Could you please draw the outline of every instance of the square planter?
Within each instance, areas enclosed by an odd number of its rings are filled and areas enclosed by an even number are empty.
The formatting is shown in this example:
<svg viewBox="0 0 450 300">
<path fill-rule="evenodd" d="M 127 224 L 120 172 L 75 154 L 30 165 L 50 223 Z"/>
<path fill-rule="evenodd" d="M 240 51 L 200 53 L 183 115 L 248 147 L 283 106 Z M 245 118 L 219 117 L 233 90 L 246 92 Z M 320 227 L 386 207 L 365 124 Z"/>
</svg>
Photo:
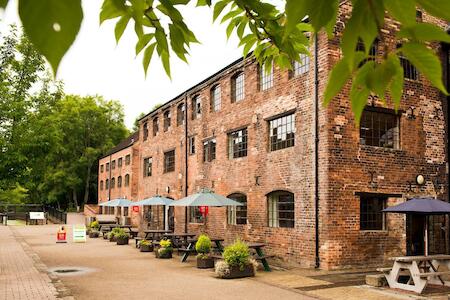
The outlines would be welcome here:
<svg viewBox="0 0 450 300">
<path fill-rule="evenodd" d="M 129 238 L 127 237 L 125 238 L 118 238 L 116 239 L 117 245 L 128 245 L 129 241 Z"/>
<path fill-rule="evenodd" d="M 227 279 L 242 278 L 247 277 L 251 277 L 255 276 L 253 265 L 249 264 L 250 265 L 246 265 L 242 271 L 239 266 L 234 266 L 230 267 L 230 272 L 227 274 L 225 274 L 220 278 Z"/>
<path fill-rule="evenodd" d="M 214 268 L 214 259 L 210 257 L 206 258 L 203 258 L 197 257 L 197 268 L 202 269 Z"/>
<path fill-rule="evenodd" d="M 155 257 L 161 259 L 168 259 L 172 258 L 172 251 L 163 253 L 159 253 L 159 249 L 162 249 L 160 248 L 158 249 L 155 249 L 154 253 L 155 251 Z"/>
<path fill-rule="evenodd" d="M 99 232 L 97 231 L 90 231 L 89 233 L 89 237 L 92 238 L 98 238 L 99 236 Z"/>
<path fill-rule="evenodd" d="M 109 241 L 112 242 L 116 242 L 117 241 L 115 237 L 113 236 L 109 238 Z"/>
<path fill-rule="evenodd" d="M 140 245 L 140 252 L 152 252 L 153 250 L 153 246 L 151 245 Z"/>
</svg>

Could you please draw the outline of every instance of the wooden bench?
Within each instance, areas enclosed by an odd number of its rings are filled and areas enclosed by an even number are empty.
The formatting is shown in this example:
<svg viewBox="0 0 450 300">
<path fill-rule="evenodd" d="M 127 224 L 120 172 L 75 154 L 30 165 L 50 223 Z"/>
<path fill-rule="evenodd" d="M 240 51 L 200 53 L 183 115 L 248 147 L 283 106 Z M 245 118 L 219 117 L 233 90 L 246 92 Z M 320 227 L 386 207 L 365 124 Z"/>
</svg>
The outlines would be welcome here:
<svg viewBox="0 0 450 300">
<path fill-rule="evenodd" d="M 376 271 L 386 273 L 386 272 L 390 272 L 392 269 L 392 267 L 387 267 L 383 268 L 377 268 Z"/>
<path fill-rule="evenodd" d="M 261 256 L 257 255 L 253 255 L 253 258 L 258 261 L 261 261 L 268 258 L 272 258 L 276 255 L 265 255 Z"/>
<path fill-rule="evenodd" d="M 439 271 L 435 272 L 422 273 L 416 274 L 420 277 L 424 277 L 435 276 L 447 275 L 450 274 L 450 271 Z"/>
<path fill-rule="evenodd" d="M 223 259 L 223 256 L 218 254 L 213 254 L 209 256 L 215 260 Z"/>
</svg>

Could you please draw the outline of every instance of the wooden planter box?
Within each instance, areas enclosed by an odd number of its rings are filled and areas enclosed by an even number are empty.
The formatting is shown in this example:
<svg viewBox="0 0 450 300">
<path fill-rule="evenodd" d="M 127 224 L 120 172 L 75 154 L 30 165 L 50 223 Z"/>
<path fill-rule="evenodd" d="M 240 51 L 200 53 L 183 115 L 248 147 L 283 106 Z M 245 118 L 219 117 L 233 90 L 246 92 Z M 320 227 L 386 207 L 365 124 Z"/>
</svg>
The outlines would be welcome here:
<svg viewBox="0 0 450 300">
<path fill-rule="evenodd" d="M 153 246 L 151 245 L 140 245 L 140 252 L 152 252 L 153 250 Z"/>
<path fill-rule="evenodd" d="M 99 232 L 95 231 L 90 231 L 89 233 L 89 237 L 92 238 L 98 238 L 99 236 Z"/>
<path fill-rule="evenodd" d="M 125 238 L 118 238 L 116 239 L 117 245 L 128 245 L 129 241 L 129 238 L 127 237 Z"/>
<path fill-rule="evenodd" d="M 242 271 L 239 266 L 234 266 L 230 267 L 230 273 L 224 275 L 220 278 L 227 279 L 242 278 L 247 277 L 251 277 L 255 276 L 253 265 L 249 264 L 250 265 L 246 265 Z"/>
<path fill-rule="evenodd" d="M 214 268 L 214 259 L 210 257 L 206 258 L 203 258 L 197 257 L 197 268 L 202 269 Z"/>
</svg>

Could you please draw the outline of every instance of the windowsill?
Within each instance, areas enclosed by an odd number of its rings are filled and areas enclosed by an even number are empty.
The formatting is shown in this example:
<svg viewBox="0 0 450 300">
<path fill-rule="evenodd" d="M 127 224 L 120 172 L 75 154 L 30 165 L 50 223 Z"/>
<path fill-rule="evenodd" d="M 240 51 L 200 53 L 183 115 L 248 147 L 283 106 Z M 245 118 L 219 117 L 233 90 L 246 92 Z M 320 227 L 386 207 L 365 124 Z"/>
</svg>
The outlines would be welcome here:
<svg viewBox="0 0 450 300">
<path fill-rule="evenodd" d="M 389 232 L 387 229 L 383 229 L 381 230 L 359 230 L 360 233 L 383 233 L 385 234 Z"/>
<path fill-rule="evenodd" d="M 294 146 L 292 146 L 280 149 L 274 150 L 270 150 L 270 148 L 268 152 L 271 153 L 277 153 L 281 151 L 295 148 L 295 144 Z"/>
<path fill-rule="evenodd" d="M 248 158 L 248 154 L 247 156 L 237 157 L 230 157 L 229 159 L 230 161 L 234 161 L 239 162 L 241 160 L 247 159 Z"/>
<path fill-rule="evenodd" d="M 205 225 L 204 221 L 203 223 L 189 222 L 188 225 Z"/>
<path fill-rule="evenodd" d="M 377 146 L 373 146 L 360 144 L 360 148 L 363 150 L 370 150 L 370 149 L 379 151 L 396 152 L 400 153 L 405 152 L 404 150 L 400 148 L 398 149 L 393 148 L 389 148 Z"/>
<path fill-rule="evenodd" d="M 289 230 L 293 230 L 296 228 L 294 227 L 278 227 L 268 226 L 268 228 L 273 229 L 284 229 L 282 230 L 286 229 Z"/>
<path fill-rule="evenodd" d="M 171 173 L 176 171 L 174 170 L 172 171 L 166 171 L 162 173 L 165 174 Z"/>
</svg>

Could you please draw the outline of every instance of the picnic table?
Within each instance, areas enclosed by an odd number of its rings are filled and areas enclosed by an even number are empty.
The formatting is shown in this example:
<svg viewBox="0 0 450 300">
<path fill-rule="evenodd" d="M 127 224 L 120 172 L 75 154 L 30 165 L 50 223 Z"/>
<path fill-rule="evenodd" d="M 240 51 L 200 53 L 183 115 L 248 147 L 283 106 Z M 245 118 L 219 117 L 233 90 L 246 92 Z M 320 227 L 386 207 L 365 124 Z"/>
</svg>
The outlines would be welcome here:
<svg viewBox="0 0 450 300">
<path fill-rule="evenodd" d="M 188 239 L 191 238 L 191 239 L 195 237 L 196 235 L 197 234 L 189 233 L 167 233 L 163 234 L 164 239 L 165 238 L 171 240 L 172 244 L 174 248 L 179 248 L 184 245 L 187 245 L 188 243 Z"/>
<path fill-rule="evenodd" d="M 115 226 L 119 224 L 113 223 L 100 223 L 99 226 L 99 231 L 102 232 L 107 232 L 111 231 L 112 226 Z"/>
<path fill-rule="evenodd" d="M 450 286 L 450 281 L 444 281 L 441 276 L 450 274 L 450 255 L 429 255 L 427 256 L 416 256 L 394 257 L 389 259 L 394 262 L 392 268 L 378 268 L 377 270 L 384 273 L 384 275 L 388 283 L 391 288 L 396 288 L 415 292 L 421 294 L 428 284 L 436 284 Z M 410 279 L 405 283 L 399 282 L 400 275 L 408 275 Z M 447 271 L 440 271 L 439 269 L 440 265 L 446 267 Z"/>
<path fill-rule="evenodd" d="M 178 249 L 179 252 L 183 252 L 181 262 L 186 262 L 190 254 L 196 252 L 195 250 L 195 246 L 197 241 L 197 239 L 190 239 L 188 244 L 186 248 L 182 248 Z M 223 251 L 223 247 L 221 243 L 225 240 L 224 239 L 216 238 L 210 238 L 211 242 L 215 243 L 215 250 L 222 254 Z"/>
<path fill-rule="evenodd" d="M 139 241 L 144 240 L 142 239 L 151 240 L 152 242 L 156 241 L 159 241 L 163 234 L 167 233 L 171 233 L 173 231 L 167 230 L 144 230 L 144 238 L 140 238 L 136 237 L 135 240 L 136 244 L 136 248 L 138 248 Z"/>
<path fill-rule="evenodd" d="M 262 248 L 266 246 L 266 244 L 262 243 L 247 243 L 248 247 L 256 252 L 256 255 L 254 255 L 254 258 L 262 263 L 263 266 L 265 271 L 269 272 L 271 270 L 266 258 L 268 257 L 263 252 Z"/>
</svg>

